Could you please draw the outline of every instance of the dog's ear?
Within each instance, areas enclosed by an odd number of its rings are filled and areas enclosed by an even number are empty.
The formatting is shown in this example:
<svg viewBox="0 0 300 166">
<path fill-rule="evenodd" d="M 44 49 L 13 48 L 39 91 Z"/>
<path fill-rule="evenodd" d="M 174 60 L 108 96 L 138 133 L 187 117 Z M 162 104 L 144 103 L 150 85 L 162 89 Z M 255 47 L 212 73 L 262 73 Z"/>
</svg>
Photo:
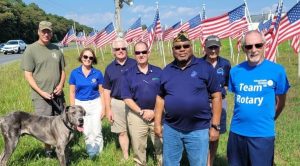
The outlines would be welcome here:
<svg viewBox="0 0 300 166">
<path fill-rule="evenodd" d="M 66 112 L 68 112 L 70 107 L 72 106 L 66 106 L 65 111 Z"/>
</svg>

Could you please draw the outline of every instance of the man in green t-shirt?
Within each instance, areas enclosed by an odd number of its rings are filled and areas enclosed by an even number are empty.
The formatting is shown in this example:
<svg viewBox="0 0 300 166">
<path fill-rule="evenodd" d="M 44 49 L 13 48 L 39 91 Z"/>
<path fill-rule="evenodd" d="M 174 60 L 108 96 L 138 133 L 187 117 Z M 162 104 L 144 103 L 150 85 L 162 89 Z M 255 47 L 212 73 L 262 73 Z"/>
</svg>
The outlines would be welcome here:
<svg viewBox="0 0 300 166">
<path fill-rule="evenodd" d="M 65 63 L 63 54 L 60 50 L 59 47 L 51 43 L 50 42 L 53 36 L 52 27 L 52 23 L 47 21 L 40 21 L 38 31 L 39 40 L 28 46 L 22 58 L 21 67 L 24 71 L 25 77 L 29 84 L 32 89 L 32 99 L 36 114 L 39 115 L 53 116 L 58 114 L 63 108 L 65 102 L 63 92 L 63 88 L 66 76 L 64 69 Z M 51 153 L 50 145 L 45 145 L 46 151 L 48 157 Z M 55 105 L 53 101 L 57 101 L 55 103 L 59 105 L 60 109 Z"/>
</svg>

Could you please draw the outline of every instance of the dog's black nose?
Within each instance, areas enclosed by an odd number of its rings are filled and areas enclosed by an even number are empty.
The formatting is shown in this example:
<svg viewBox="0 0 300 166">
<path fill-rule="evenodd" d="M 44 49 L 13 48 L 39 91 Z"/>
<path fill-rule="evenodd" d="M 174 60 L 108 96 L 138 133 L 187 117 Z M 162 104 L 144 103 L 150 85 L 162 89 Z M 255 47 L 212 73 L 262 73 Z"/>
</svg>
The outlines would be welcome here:
<svg viewBox="0 0 300 166">
<path fill-rule="evenodd" d="M 83 124 L 84 120 L 83 118 L 79 118 L 78 120 L 81 124 L 82 122 Z"/>
</svg>

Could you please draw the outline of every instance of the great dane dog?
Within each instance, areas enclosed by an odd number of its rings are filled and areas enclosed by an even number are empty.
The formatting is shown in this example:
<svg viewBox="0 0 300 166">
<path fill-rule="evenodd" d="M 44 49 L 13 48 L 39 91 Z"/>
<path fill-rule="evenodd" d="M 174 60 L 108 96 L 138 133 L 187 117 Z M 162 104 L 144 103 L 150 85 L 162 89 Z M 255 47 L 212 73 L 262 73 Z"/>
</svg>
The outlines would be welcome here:
<svg viewBox="0 0 300 166">
<path fill-rule="evenodd" d="M 83 131 L 83 125 L 84 121 L 83 118 L 85 115 L 85 110 L 80 106 L 76 105 L 74 106 L 68 106 L 62 114 L 58 116 L 44 116 L 34 115 L 24 112 L 19 111 L 11 113 L 8 115 L 0 118 L 0 126 L 4 140 L 5 146 L 4 150 L 0 157 L 0 166 L 5 166 L 16 147 L 20 137 L 25 134 L 31 135 L 39 140 L 56 148 L 55 150 L 61 166 L 67 165 L 66 152 L 66 147 L 70 141 L 73 137 L 73 131 L 76 130 Z"/>
</svg>

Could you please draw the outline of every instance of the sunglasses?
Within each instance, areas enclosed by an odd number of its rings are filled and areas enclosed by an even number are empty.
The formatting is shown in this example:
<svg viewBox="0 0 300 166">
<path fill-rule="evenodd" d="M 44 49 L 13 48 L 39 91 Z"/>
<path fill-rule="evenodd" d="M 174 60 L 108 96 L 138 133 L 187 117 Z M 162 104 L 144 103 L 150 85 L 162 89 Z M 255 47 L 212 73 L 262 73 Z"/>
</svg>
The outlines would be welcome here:
<svg viewBox="0 0 300 166">
<path fill-rule="evenodd" d="M 94 57 L 85 55 L 83 55 L 84 60 L 85 59 L 88 59 L 92 61 L 93 59 L 94 61 Z"/>
<path fill-rule="evenodd" d="M 135 51 L 135 55 L 146 54 L 149 52 L 146 50 L 143 51 Z"/>
<path fill-rule="evenodd" d="M 262 48 L 264 44 L 262 43 L 256 43 L 258 44 L 250 45 L 245 45 L 244 48 L 248 50 L 252 49 L 254 45 L 257 49 L 258 49 Z"/>
<path fill-rule="evenodd" d="M 184 45 L 175 45 L 174 48 L 176 50 L 180 50 L 182 48 L 186 49 L 190 48 L 190 44 L 186 44 Z"/>
<path fill-rule="evenodd" d="M 126 47 L 121 47 L 123 48 L 114 48 L 115 51 L 120 51 L 121 50 L 125 51 L 126 49 Z"/>
<path fill-rule="evenodd" d="M 206 48 L 209 48 L 207 49 L 214 50 L 219 49 L 219 47 L 217 46 L 211 46 Z"/>
</svg>

